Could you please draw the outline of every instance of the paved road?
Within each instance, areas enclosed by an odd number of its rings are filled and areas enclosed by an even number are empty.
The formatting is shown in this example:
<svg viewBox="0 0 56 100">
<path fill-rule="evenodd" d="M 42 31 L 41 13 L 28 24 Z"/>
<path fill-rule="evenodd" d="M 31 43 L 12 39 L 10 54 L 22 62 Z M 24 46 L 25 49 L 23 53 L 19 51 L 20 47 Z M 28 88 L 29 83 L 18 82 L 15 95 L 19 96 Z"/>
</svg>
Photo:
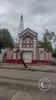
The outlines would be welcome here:
<svg viewBox="0 0 56 100">
<path fill-rule="evenodd" d="M 22 70 L 20 70 L 16 69 L 18 70 L 14 69 L 6 69 L 0 68 L 0 78 L 1 76 L 6 77 L 17 78 L 21 78 L 28 79 L 37 80 L 43 78 L 48 78 L 50 81 L 55 82 L 56 82 L 56 73 L 42 72 L 37 71 L 35 72 L 36 71 L 24 70 L 26 71 Z"/>
<path fill-rule="evenodd" d="M 0 68 L 0 100 L 56 100 L 56 73 L 52 73 L 46 72 L 47 73 L 44 72 L 32 71 L 26 70 L 28 71 L 24 70 L 26 71 L 22 70 L 8 69 L 6 69 Z M 50 80 L 51 84 L 51 89 L 45 92 L 41 91 L 38 86 L 37 83 L 38 85 L 38 81 L 42 78 L 48 78 Z"/>
</svg>

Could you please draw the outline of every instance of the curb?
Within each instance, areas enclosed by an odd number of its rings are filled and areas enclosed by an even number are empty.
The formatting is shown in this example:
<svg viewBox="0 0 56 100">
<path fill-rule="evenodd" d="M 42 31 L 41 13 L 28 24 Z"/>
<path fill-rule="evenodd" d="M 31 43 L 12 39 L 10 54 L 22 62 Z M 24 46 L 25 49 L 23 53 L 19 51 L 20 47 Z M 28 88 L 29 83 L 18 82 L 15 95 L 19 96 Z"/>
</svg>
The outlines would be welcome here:
<svg viewBox="0 0 56 100">
<path fill-rule="evenodd" d="M 34 71 L 45 72 L 56 73 L 56 70 L 47 70 L 37 69 L 33 69 L 29 67 L 27 68 L 21 68 L 9 67 L 4 67 L 0 66 L 0 68 L 5 69 L 16 69 L 17 70 L 28 71 L 28 70 L 31 71 L 36 72 Z"/>
</svg>

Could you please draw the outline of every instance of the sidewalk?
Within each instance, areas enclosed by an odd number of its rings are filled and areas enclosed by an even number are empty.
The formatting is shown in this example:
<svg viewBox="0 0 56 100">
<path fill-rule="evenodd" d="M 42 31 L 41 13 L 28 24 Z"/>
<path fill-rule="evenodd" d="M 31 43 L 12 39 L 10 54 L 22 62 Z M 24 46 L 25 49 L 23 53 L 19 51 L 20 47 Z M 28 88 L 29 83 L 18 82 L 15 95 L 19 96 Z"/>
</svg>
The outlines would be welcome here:
<svg viewBox="0 0 56 100">
<path fill-rule="evenodd" d="M 39 71 L 46 72 L 55 72 L 56 74 L 56 66 L 52 65 L 36 65 L 38 66 L 31 65 L 33 66 L 28 66 L 35 71 Z"/>
<path fill-rule="evenodd" d="M 55 72 L 56 74 L 56 66 L 52 65 L 27 65 L 27 68 L 24 68 L 24 65 L 20 64 L 12 64 L 4 63 L 0 63 L 0 68 L 8 69 L 12 69 L 25 70 L 37 71 L 48 72 Z"/>
</svg>

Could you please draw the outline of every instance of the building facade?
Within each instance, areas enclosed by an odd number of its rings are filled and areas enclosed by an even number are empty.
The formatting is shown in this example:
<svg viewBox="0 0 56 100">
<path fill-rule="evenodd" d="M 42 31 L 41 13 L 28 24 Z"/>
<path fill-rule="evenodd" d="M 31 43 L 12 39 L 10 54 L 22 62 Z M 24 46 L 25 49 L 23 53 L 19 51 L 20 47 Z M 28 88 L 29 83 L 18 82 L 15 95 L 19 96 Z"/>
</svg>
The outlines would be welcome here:
<svg viewBox="0 0 56 100">
<path fill-rule="evenodd" d="M 37 40 L 38 33 L 37 33 L 33 31 L 29 28 L 26 28 L 24 31 L 19 34 L 19 48 L 22 53 L 23 51 L 22 55 L 25 62 L 29 63 L 33 61 L 33 60 L 36 61 L 37 57 L 36 53 L 37 55 L 37 42 L 38 38 Z"/>
<path fill-rule="evenodd" d="M 50 51 L 49 53 L 44 50 L 44 48 L 41 48 L 41 46 L 38 41 L 38 34 L 39 33 L 35 32 L 29 28 L 27 28 L 19 34 L 19 49 L 21 53 L 22 51 L 22 56 L 26 64 L 27 63 L 35 63 L 39 62 L 37 63 L 46 61 L 50 60 L 51 62 L 51 55 Z"/>
</svg>

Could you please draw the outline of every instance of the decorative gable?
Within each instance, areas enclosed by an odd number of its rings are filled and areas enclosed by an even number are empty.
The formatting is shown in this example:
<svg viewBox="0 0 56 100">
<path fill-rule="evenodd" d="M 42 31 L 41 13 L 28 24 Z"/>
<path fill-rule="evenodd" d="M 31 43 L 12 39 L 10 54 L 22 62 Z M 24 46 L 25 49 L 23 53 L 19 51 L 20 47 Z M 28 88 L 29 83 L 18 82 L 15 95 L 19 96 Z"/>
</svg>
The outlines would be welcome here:
<svg viewBox="0 0 56 100">
<path fill-rule="evenodd" d="M 19 34 L 19 47 L 21 51 L 23 47 L 24 48 L 28 48 L 26 49 L 31 48 L 33 48 L 33 50 L 36 49 L 37 45 L 36 47 L 37 43 L 37 35 L 39 34 L 33 31 L 29 28 L 27 28 Z M 34 50 L 34 52 L 35 52 L 35 51 Z"/>
<path fill-rule="evenodd" d="M 27 28 L 19 34 L 19 38 L 21 38 L 27 36 L 33 37 L 37 37 L 38 33 L 37 33 L 33 31 L 29 28 Z"/>
</svg>

